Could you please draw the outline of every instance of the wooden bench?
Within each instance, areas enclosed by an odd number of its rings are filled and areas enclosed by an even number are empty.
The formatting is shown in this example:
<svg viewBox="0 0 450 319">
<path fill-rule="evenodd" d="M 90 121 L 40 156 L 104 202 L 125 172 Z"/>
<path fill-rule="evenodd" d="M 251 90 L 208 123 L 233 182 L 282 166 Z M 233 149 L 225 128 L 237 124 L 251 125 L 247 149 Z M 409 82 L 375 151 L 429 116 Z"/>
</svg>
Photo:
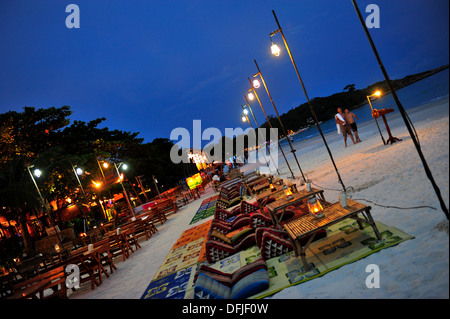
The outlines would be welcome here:
<svg viewBox="0 0 450 319">
<path fill-rule="evenodd" d="M 167 218 L 163 212 L 155 207 L 152 207 L 152 208 L 142 214 L 139 215 L 140 218 L 146 218 L 147 220 L 152 222 L 152 224 L 155 224 L 156 222 L 160 222 L 161 226 L 166 220 L 167 222 Z"/>
<path fill-rule="evenodd" d="M 50 270 L 22 282 L 13 285 L 14 294 L 8 298 L 11 299 L 27 299 L 31 298 L 36 299 L 63 298 L 67 298 L 66 291 L 67 293 L 66 282 L 66 274 L 63 266 Z M 43 292 L 48 289 L 52 292 L 48 295 Z"/>
<path fill-rule="evenodd" d="M 166 199 L 164 200 L 163 200 L 154 206 L 153 208 L 158 210 L 163 213 L 167 216 L 168 214 L 175 213 L 177 212 L 178 208 L 175 202 L 171 199 Z"/>
<path fill-rule="evenodd" d="M 156 233 L 157 229 L 154 225 L 153 221 L 147 217 L 143 219 L 138 219 L 134 222 L 135 226 L 135 235 L 138 240 L 139 240 L 139 238 L 143 237 L 147 240 L 152 237 L 152 235 Z"/>
</svg>

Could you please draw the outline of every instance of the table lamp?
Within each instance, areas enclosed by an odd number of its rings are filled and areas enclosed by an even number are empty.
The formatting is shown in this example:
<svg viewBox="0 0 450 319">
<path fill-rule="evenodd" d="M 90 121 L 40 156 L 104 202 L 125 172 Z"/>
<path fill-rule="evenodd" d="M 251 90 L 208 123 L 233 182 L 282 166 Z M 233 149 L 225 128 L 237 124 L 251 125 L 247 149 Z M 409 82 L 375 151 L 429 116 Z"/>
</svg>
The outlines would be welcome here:
<svg viewBox="0 0 450 319">
<path fill-rule="evenodd" d="M 291 188 L 286 185 L 283 186 L 283 187 L 285 194 L 286 195 L 288 200 L 291 200 L 293 198 L 292 193 L 292 192 Z"/>
<path fill-rule="evenodd" d="M 307 201 L 308 208 L 311 215 L 316 218 L 321 218 L 324 216 L 323 212 L 323 208 L 319 200 L 314 196 Z"/>
</svg>

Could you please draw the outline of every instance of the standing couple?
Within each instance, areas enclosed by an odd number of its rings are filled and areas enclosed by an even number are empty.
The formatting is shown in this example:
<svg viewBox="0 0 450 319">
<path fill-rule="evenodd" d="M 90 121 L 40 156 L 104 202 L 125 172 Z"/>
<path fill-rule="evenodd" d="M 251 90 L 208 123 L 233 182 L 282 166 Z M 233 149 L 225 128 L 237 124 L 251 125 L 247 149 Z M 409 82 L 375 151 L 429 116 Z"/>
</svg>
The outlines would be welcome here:
<svg viewBox="0 0 450 319">
<path fill-rule="evenodd" d="M 347 135 L 349 135 L 354 144 L 361 141 L 358 136 L 357 127 L 356 123 L 354 119 L 359 120 L 357 116 L 353 112 L 349 112 L 349 110 L 345 108 L 345 113 L 343 113 L 341 108 L 337 108 L 338 113 L 335 116 L 335 121 L 337 125 L 338 134 L 343 134 L 345 145 L 347 148 Z M 352 131 L 354 132 L 356 139 L 356 143 L 353 137 Z"/>
</svg>

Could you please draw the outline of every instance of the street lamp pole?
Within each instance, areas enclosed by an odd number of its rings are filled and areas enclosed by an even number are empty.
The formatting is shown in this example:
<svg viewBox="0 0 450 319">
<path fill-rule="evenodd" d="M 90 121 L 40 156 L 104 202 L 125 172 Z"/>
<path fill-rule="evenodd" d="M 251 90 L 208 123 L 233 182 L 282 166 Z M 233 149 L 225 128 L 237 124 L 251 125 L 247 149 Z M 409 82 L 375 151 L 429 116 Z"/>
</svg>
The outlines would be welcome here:
<svg viewBox="0 0 450 319">
<path fill-rule="evenodd" d="M 119 167 L 123 164 L 124 163 L 119 163 L 119 165 L 118 167 L 117 163 L 114 163 L 115 168 L 121 185 L 127 202 L 127 205 L 129 209 L 132 214 L 133 217 L 135 217 L 135 215 L 130 202 L 127 192 L 124 187 L 122 180 L 120 177 Z"/>
<path fill-rule="evenodd" d="M 304 94 L 307 100 L 308 105 L 316 125 L 322 138 L 327 150 L 335 170 L 339 181 L 343 188 L 344 192 L 346 192 L 346 188 L 343 182 L 339 172 L 335 163 L 331 152 L 329 148 L 321 128 L 318 119 L 312 106 L 306 90 L 294 60 L 291 53 L 285 37 L 274 10 L 272 10 L 274 17 L 278 27 L 278 29 L 270 34 L 271 37 L 279 32 L 282 37 L 287 51 L 296 72 L 298 78 L 302 87 Z M 279 50 L 278 53 L 279 56 Z"/>
<path fill-rule="evenodd" d="M 85 203 L 85 204 L 88 202 L 86 194 L 80 180 L 78 176 L 78 174 L 71 160 L 70 159 L 70 163 L 76 178 L 79 184 L 82 191 Z M 80 208 L 80 206 L 77 200 L 77 206 L 82 212 L 85 218 L 85 222 L 88 222 L 88 219 L 82 204 Z"/>
<path fill-rule="evenodd" d="M 250 126 L 255 132 L 255 138 L 256 136 L 256 132 L 257 130 L 260 134 L 262 137 L 262 135 L 259 129 L 258 128 L 255 130 L 252 125 L 247 115 L 246 108 L 245 110 L 245 105 L 241 105 L 243 112 L 244 115 L 247 121 Z M 267 165 L 268 166 L 270 171 L 270 164 L 267 160 L 266 156 L 265 156 L 264 152 L 262 152 L 264 159 Z M 249 107 L 251 111 L 250 105 L 248 104 L 247 104 Z M 260 144 L 258 143 L 256 143 L 257 146 Z M 258 152 L 258 147 L 257 148 L 257 154 Z M 278 168 L 277 170 L 277 171 L 279 175 Z M 252 110 L 251 113 L 253 114 Z M 273 158 L 271 157 L 272 159 L 273 162 Z M 272 156 L 270 154 L 268 155 Z M 257 123 L 256 124 L 257 126 Z"/>
<path fill-rule="evenodd" d="M 367 96 L 367 99 L 371 109 L 372 113 L 372 115 L 374 118 L 375 121 L 379 132 L 384 145 L 386 145 L 386 143 L 381 131 L 379 125 L 377 121 L 377 118 L 373 116 L 373 111 L 374 111 L 370 100 L 370 97 L 377 95 L 379 95 L 378 92 L 378 91 L 373 94 L 369 96 Z"/>
<path fill-rule="evenodd" d="M 157 181 L 154 175 L 152 176 L 155 186 L 155 187 L 157 191 L 159 197 L 161 200 L 161 197 L 158 186 L 157 185 Z"/>
<path fill-rule="evenodd" d="M 266 91 L 275 111 L 279 122 L 285 136 L 289 144 L 291 151 L 293 154 L 301 174 L 304 182 L 306 183 L 306 179 L 303 172 L 296 155 L 295 150 L 293 147 L 289 137 L 280 118 L 278 111 L 276 107 L 269 91 L 257 62 L 255 58 L 254 61 L 258 71 L 259 72 L 254 75 L 255 78 L 258 74 L 259 75 L 261 79 Z M 281 149 L 281 144 L 280 147 Z"/>
<path fill-rule="evenodd" d="M 268 117 L 262 104 L 251 80 L 248 77 L 249 83 L 250 81 L 251 89 L 248 91 L 253 91 L 254 94 L 262 110 L 271 129 L 271 130 L 273 134 L 273 127 Z M 285 160 L 289 170 L 293 179 L 295 179 L 294 173 L 293 172 L 286 157 L 282 147 L 281 146 L 279 147 Z M 278 136 L 277 134 L 277 138 L 278 140 Z"/>
<path fill-rule="evenodd" d="M 27 169 L 32 180 L 35 186 L 40 198 L 44 212 L 45 215 L 50 218 L 51 216 L 48 215 L 47 209 L 45 203 L 45 201 L 42 195 L 35 179 L 32 173 L 31 172 L 30 168 L 34 167 L 34 165 L 28 166 L 30 165 L 27 165 Z M 62 243 L 62 241 L 60 237 L 57 228 L 56 230 L 55 222 L 53 222 L 53 228 L 55 231 L 57 237 L 60 244 Z"/>
<path fill-rule="evenodd" d="M 77 173 L 74 165 L 72 165 L 72 170 L 73 168 L 74 173 L 79 184 L 85 199 L 86 201 L 87 199 L 87 197 L 83 187 L 78 176 L 78 173 Z"/>
</svg>

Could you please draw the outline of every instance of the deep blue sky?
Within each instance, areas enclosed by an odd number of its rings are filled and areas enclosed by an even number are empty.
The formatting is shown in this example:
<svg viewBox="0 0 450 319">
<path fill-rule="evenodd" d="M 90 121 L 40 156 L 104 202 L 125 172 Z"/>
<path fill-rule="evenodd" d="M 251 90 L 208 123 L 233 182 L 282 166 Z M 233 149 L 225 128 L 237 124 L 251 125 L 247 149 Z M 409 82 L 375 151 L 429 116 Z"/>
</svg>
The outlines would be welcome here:
<svg viewBox="0 0 450 319">
<path fill-rule="evenodd" d="M 279 34 L 273 38 L 284 49 L 278 59 L 270 54 L 269 33 L 277 28 L 271 9 L 275 10 L 308 91 L 310 98 L 329 95 L 341 91 L 347 84 L 354 83 L 359 89 L 383 79 L 382 75 L 350 0 L 255 1 L 183 0 L 114 0 L 46 0 L 20 1 L 0 0 L 0 113 L 12 110 L 21 111 L 24 106 L 44 107 L 70 105 L 74 113 L 70 119 L 87 121 L 106 116 L 103 126 L 126 131 L 137 132 L 148 142 L 158 137 L 169 137 L 171 130 L 179 126 L 192 130 L 192 119 L 202 119 L 202 128 L 217 127 L 224 133 L 224 128 L 241 126 L 241 105 L 245 103 L 243 96 L 249 88 L 248 77 L 257 72 L 253 60 L 257 60 L 279 112 L 283 113 L 306 101 Z M 380 7 L 381 27 L 370 31 L 389 75 L 394 79 L 440 66 L 449 63 L 449 0 L 359 0 L 358 4 L 364 16 L 366 6 L 372 2 Z M 76 3 L 80 9 L 80 29 L 66 29 L 66 5 Z M 275 114 L 264 90 L 259 94 L 269 114 Z M 265 117 L 258 105 L 252 104 L 261 125 Z"/>
</svg>

